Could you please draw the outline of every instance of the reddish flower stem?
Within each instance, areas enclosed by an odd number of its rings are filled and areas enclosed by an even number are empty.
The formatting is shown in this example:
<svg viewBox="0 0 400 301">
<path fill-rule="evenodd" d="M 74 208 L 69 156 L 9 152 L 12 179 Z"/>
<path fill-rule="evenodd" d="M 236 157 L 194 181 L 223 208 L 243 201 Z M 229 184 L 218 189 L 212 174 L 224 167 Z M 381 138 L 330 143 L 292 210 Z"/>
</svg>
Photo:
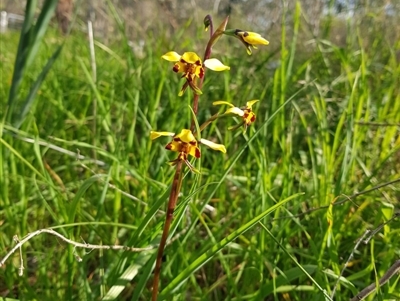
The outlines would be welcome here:
<svg viewBox="0 0 400 301">
<path fill-rule="evenodd" d="M 157 256 L 153 282 L 152 301 L 156 301 L 157 299 L 160 274 L 161 270 L 162 258 L 167 239 L 169 234 L 169 230 L 172 222 L 173 215 L 180 189 L 182 180 L 181 174 L 182 166 L 182 161 L 179 161 L 176 166 L 176 169 L 171 191 L 169 199 L 165 222 Z M 214 33 L 213 28 L 212 20 L 210 17 L 210 39 L 208 43 L 206 48 L 203 62 L 211 56 L 211 40 Z M 193 100 L 193 110 L 195 115 L 197 115 L 198 109 L 198 105 L 199 95 L 195 93 Z M 198 88 L 201 90 L 204 81 L 205 71 L 204 69 L 204 76 L 199 80 Z M 193 117 L 191 124 L 191 131 L 194 131 L 195 125 L 195 120 Z"/>
<path fill-rule="evenodd" d="M 153 286 L 152 297 L 152 301 L 157 301 L 159 284 L 163 253 L 165 248 L 176 205 L 182 182 L 182 169 L 183 161 L 181 160 L 177 162 L 175 173 L 169 198 L 165 222 L 158 250 L 155 269 L 154 272 Z M 203 62 L 210 58 L 213 45 L 219 37 L 218 34 L 215 38 L 214 33 L 213 24 L 211 16 L 208 16 L 209 20 L 210 38 L 207 44 L 205 51 Z M 196 116 L 198 112 L 198 105 L 199 95 L 195 93 L 193 100 L 193 111 Z M 205 70 L 202 78 L 199 79 L 198 87 L 201 91 L 204 82 Z M 202 125 L 202 129 L 208 125 L 212 121 L 218 118 L 218 114 L 211 117 L 210 121 Z M 224 30 L 229 17 L 227 17 L 222 25 L 217 29 L 217 33 L 221 33 L 221 26 L 224 25 L 222 30 Z M 192 118 L 191 127 L 192 133 L 195 129 L 195 118 Z"/>
<path fill-rule="evenodd" d="M 182 179 L 181 174 L 183 161 L 177 161 L 176 169 L 173 181 L 168 203 L 165 222 L 159 246 L 158 251 L 154 273 L 153 285 L 152 296 L 152 301 L 157 301 L 159 283 L 162 261 L 163 254 L 169 233 L 170 228 L 172 221 L 177 201 L 181 186 Z"/>
<path fill-rule="evenodd" d="M 210 38 L 207 44 L 204 55 L 203 62 L 210 58 L 211 56 L 212 51 L 212 47 L 217 41 L 220 38 L 224 31 L 229 19 L 229 16 L 225 18 L 225 19 L 215 32 L 214 32 L 213 28 L 213 24 L 211 16 L 206 16 L 209 18 Z M 195 93 L 193 101 L 193 110 L 195 115 L 197 115 L 198 109 L 198 105 L 199 95 Z M 202 78 L 200 78 L 197 87 L 201 90 L 203 85 L 206 71 L 206 69 L 204 69 L 204 73 Z M 191 127 L 191 131 L 194 131 L 195 125 L 195 121 L 196 120 L 192 119 Z"/>
<path fill-rule="evenodd" d="M 209 31 L 210 29 L 210 38 L 206 47 L 204 55 L 203 62 L 211 57 L 212 49 L 212 45 L 211 41 L 214 34 L 213 24 L 211 16 L 209 16 L 210 20 Z M 193 111 L 196 116 L 198 112 L 198 103 L 200 95 L 196 94 L 195 93 L 193 100 Z M 204 67 L 204 73 L 202 78 L 200 78 L 197 87 L 201 90 L 203 85 L 206 72 L 206 70 Z M 192 132 L 193 132 L 195 128 L 195 121 L 193 117 L 190 128 Z"/>
</svg>

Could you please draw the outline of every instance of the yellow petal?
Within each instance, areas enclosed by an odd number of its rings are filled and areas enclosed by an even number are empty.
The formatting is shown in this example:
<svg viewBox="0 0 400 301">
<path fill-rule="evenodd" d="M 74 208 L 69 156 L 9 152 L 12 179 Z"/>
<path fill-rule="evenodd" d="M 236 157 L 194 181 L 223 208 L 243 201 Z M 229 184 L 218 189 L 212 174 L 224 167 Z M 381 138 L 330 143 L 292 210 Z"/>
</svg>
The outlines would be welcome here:
<svg viewBox="0 0 400 301">
<path fill-rule="evenodd" d="M 175 134 L 176 133 L 168 132 L 160 132 L 152 131 L 151 130 L 150 135 L 151 140 L 153 140 L 162 136 L 174 136 Z"/>
<path fill-rule="evenodd" d="M 252 101 L 248 101 L 246 104 L 246 107 L 251 108 L 252 106 L 253 105 L 259 101 L 260 100 L 250 100 Z"/>
<path fill-rule="evenodd" d="M 177 53 L 173 51 L 171 51 L 167 53 L 162 56 L 162 58 L 168 61 L 176 62 L 180 60 L 181 58 L 181 56 Z"/>
<path fill-rule="evenodd" d="M 221 71 L 230 70 L 230 67 L 223 64 L 217 59 L 209 59 L 205 61 L 204 64 L 206 67 L 214 71 Z"/>
<path fill-rule="evenodd" d="M 221 105 L 225 104 L 230 106 L 233 107 L 234 107 L 234 105 L 226 101 L 215 101 L 214 100 L 213 105 Z"/>
<path fill-rule="evenodd" d="M 237 115 L 242 116 L 244 115 L 244 111 L 239 108 L 235 107 L 229 109 L 225 112 L 228 113 L 232 113 Z"/>
<path fill-rule="evenodd" d="M 196 140 L 194 136 L 190 130 L 186 129 L 182 129 L 181 133 L 175 136 L 178 138 L 183 142 L 188 143 L 195 141 L 196 143 Z"/>
<path fill-rule="evenodd" d="M 242 35 L 243 39 L 248 43 L 252 45 L 268 45 L 269 43 L 269 41 L 268 41 L 261 36 L 260 34 L 252 32 L 247 32 L 247 35 L 246 33 Z"/>
<path fill-rule="evenodd" d="M 173 69 L 174 72 L 180 73 L 184 72 L 183 73 L 187 72 L 187 64 L 183 63 L 180 61 L 179 61 L 175 63 Z"/>
<path fill-rule="evenodd" d="M 247 117 L 244 118 L 246 126 L 247 125 L 249 125 L 253 123 L 256 119 L 256 114 L 255 116 L 254 112 L 250 112 Z"/>
<path fill-rule="evenodd" d="M 194 145 L 189 145 L 188 152 L 188 154 L 196 158 L 200 158 L 201 154 L 200 150 L 197 145 L 197 142 L 195 147 Z"/>
<path fill-rule="evenodd" d="M 165 148 L 171 151 L 177 152 L 181 152 L 182 148 L 182 143 L 179 141 L 174 141 L 173 139 L 173 141 L 167 144 Z"/>
<path fill-rule="evenodd" d="M 201 60 L 199 56 L 196 53 L 192 52 L 186 52 L 182 55 L 182 59 L 186 62 L 192 64 L 197 63 L 195 62 L 200 62 L 201 65 Z"/>
<path fill-rule="evenodd" d="M 220 152 L 226 153 L 226 149 L 224 145 L 215 143 L 211 141 L 204 139 L 200 139 L 200 143 L 201 143 L 215 150 L 222 151 Z"/>
<path fill-rule="evenodd" d="M 252 55 L 252 51 L 250 46 L 247 44 L 246 47 L 246 51 L 248 55 Z"/>
</svg>

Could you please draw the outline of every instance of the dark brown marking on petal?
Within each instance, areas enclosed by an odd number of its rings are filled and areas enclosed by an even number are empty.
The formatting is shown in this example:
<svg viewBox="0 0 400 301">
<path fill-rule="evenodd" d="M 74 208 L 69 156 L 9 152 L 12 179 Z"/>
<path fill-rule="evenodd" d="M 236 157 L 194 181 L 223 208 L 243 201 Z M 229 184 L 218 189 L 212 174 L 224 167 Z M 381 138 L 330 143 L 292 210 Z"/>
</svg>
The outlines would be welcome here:
<svg viewBox="0 0 400 301">
<path fill-rule="evenodd" d="M 201 153 L 199 148 L 197 146 L 196 148 L 195 157 L 198 158 L 202 157 L 201 156 Z"/>
<path fill-rule="evenodd" d="M 180 68 L 179 64 L 175 64 L 173 68 L 173 71 L 177 73 L 177 71 L 178 73 Z"/>
<path fill-rule="evenodd" d="M 205 68 L 201 67 L 199 75 L 199 78 L 203 78 L 204 74 L 204 69 Z"/>
<path fill-rule="evenodd" d="M 172 149 L 172 143 L 168 143 L 165 147 L 165 149 L 170 150 Z"/>
</svg>

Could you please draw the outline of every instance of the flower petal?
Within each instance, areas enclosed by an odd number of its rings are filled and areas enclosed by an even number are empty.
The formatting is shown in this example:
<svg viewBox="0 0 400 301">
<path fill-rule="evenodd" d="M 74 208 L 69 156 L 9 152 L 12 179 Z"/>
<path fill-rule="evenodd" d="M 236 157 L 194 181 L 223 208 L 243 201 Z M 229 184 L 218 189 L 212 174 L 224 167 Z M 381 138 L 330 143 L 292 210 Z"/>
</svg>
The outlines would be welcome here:
<svg viewBox="0 0 400 301">
<path fill-rule="evenodd" d="M 246 51 L 248 55 L 252 55 L 252 51 L 250 45 L 245 43 L 244 41 L 246 49 Z"/>
<path fill-rule="evenodd" d="M 223 64 L 217 59 L 213 58 L 214 59 L 209 59 L 204 62 L 204 65 L 208 68 L 214 71 L 221 71 L 230 70 L 230 67 Z"/>
<path fill-rule="evenodd" d="M 201 65 L 201 60 L 199 56 L 194 52 L 185 52 L 182 56 L 181 58 L 187 63 L 193 64 L 197 63 Z"/>
<path fill-rule="evenodd" d="M 179 138 L 182 142 L 189 143 L 193 142 L 193 141 L 197 144 L 196 140 L 194 136 L 190 130 L 186 129 L 182 129 L 180 134 L 176 135 L 176 138 Z"/>
<path fill-rule="evenodd" d="M 171 51 L 167 53 L 162 56 L 162 58 L 168 61 L 176 62 L 180 60 L 182 56 L 177 53 L 173 51 Z"/>
<path fill-rule="evenodd" d="M 196 145 L 189 145 L 188 154 L 196 158 L 200 158 L 201 157 L 201 153 L 199 147 L 198 148 L 197 143 L 196 141 Z"/>
<path fill-rule="evenodd" d="M 200 95 L 202 95 L 202 91 L 197 87 L 193 81 L 187 81 L 187 82 L 195 94 Z M 181 96 L 180 94 L 179 96 Z"/>
<path fill-rule="evenodd" d="M 234 107 L 234 105 L 226 101 L 215 101 L 214 100 L 213 105 L 221 105 L 225 104 L 230 106 L 233 107 Z"/>
<path fill-rule="evenodd" d="M 152 131 L 151 130 L 150 135 L 151 140 L 153 140 L 162 136 L 174 136 L 175 134 L 176 133 L 168 132 L 160 132 Z"/>
<path fill-rule="evenodd" d="M 195 168 L 188 160 L 184 160 L 185 163 L 191 171 L 195 173 L 200 174 L 200 171 Z"/>
<path fill-rule="evenodd" d="M 229 109 L 225 112 L 228 113 L 232 113 L 237 115 L 242 116 L 244 115 L 244 111 L 239 108 L 235 107 Z"/>
<path fill-rule="evenodd" d="M 173 140 L 172 142 L 168 143 L 165 147 L 165 149 L 176 152 L 181 152 L 182 150 L 182 143 L 179 141 L 177 141 Z"/>
<path fill-rule="evenodd" d="M 181 72 L 185 73 L 187 68 L 187 64 L 183 63 L 180 61 L 179 61 L 175 63 L 173 68 L 172 70 L 177 73 L 181 73 Z"/>
<path fill-rule="evenodd" d="M 246 123 L 244 121 L 234 126 L 232 126 L 228 127 L 228 130 L 232 131 L 237 129 L 240 128 L 243 124 L 244 126 L 244 132 L 246 131 L 247 127 Z"/>
<path fill-rule="evenodd" d="M 248 101 L 246 104 L 246 106 L 247 108 L 251 108 L 252 106 L 253 105 L 259 101 L 260 100 L 250 100 L 252 101 Z"/>
<path fill-rule="evenodd" d="M 260 34 L 252 32 L 245 32 L 242 36 L 244 40 L 248 43 L 252 45 L 268 45 L 269 43 L 269 41 L 268 41 L 261 36 Z"/>
<path fill-rule="evenodd" d="M 226 149 L 224 145 L 215 143 L 211 141 L 204 139 L 200 139 L 200 143 L 201 143 L 215 150 L 222 151 L 220 152 L 226 153 Z"/>
<path fill-rule="evenodd" d="M 256 118 L 256 114 L 255 116 L 254 112 L 250 112 L 242 118 L 244 119 L 246 125 L 249 125 L 255 122 Z"/>
<path fill-rule="evenodd" d="M 185 83 L 178 94 L 178 96 L 182 96 L 186 90 L 189 85 L 189 83 L 187 80 Z"/>
</svg>

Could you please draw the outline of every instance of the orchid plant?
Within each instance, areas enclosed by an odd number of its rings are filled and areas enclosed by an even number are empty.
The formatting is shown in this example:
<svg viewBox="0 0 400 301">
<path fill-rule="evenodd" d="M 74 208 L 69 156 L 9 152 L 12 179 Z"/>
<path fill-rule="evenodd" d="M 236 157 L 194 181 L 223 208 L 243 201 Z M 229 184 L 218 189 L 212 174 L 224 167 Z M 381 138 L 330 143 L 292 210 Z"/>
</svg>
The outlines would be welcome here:
<svg viewBox="0 0 400 301">
<path fill-rule="evenodd" d="M 201 138 L 201 132 L 210 124 L 217 121 L 220 117 L 237 115 L 241 118 L 241 122 L 235 126 L 227 129 L 234 130 L 243 126 L 244 133 L 249 126 L 255 122 L 256 116 L 251 107 L 259 100 L 252 100 L 247 102 L 245 107 L 237 107 L 226 101 L 215 101 L 212 105 L 226 105 L 230 107 L 222 114 L 217 113 L 196 127 L 199 98 L 202 93 L 203 85 L 206 69 L 210 69 L 214 71 L 227 71 L 231 69 L 216 58 L 211 58 L 212 48 L 215 44 L 223 35 L 232 36 L 240 40 L 244 45 L 248 54 L 252 55 L 252 48 L 256 49 L 258 45 L 267 45 L 270 43 L 258 33 L 236 29 L 226 29 L 228 22 L 228 16 L 214 32 L 212 19 L 209 15 L 204 18 L 205 31 L 210 30 L 210 38 L 206 46 L 203 60 L 194 52 L 185 52 L 181 55 L 174 51 L 170 51 L 162 55 L 162 59 L 169 61 L 174 63 L 172 70 L 176 73 L 181 73 L 185 81 L 177 96 L 182 96 L 189 87 L 193 92 L 193 103 L 192 108 L 193 114 L 190 129 L 182 129 L 180 133 L 160 131 L 150 131 L 150 137 L 152 140 L 164 136 L 171 137 L 173 140 L 166 144 L 165 149 L 178 153 L 177 158 L 167 163 L 175 167 L 175 173 L 171 188 L 167 209 L 166 217 L 157 255 L 153 283 L 152 300 L 157 301 L 160 274 L 163 254 L 177 201 L 183 181 L 182 173 L 186 165 L 191 172 L 200 173 L 189 160 L 192 157 L 196 159 L 201 157 L 200 145 L 205 145 L 211 149 L 226 153 L 227 151 L 224 145 L 220 144 Z"/>
</svg>

